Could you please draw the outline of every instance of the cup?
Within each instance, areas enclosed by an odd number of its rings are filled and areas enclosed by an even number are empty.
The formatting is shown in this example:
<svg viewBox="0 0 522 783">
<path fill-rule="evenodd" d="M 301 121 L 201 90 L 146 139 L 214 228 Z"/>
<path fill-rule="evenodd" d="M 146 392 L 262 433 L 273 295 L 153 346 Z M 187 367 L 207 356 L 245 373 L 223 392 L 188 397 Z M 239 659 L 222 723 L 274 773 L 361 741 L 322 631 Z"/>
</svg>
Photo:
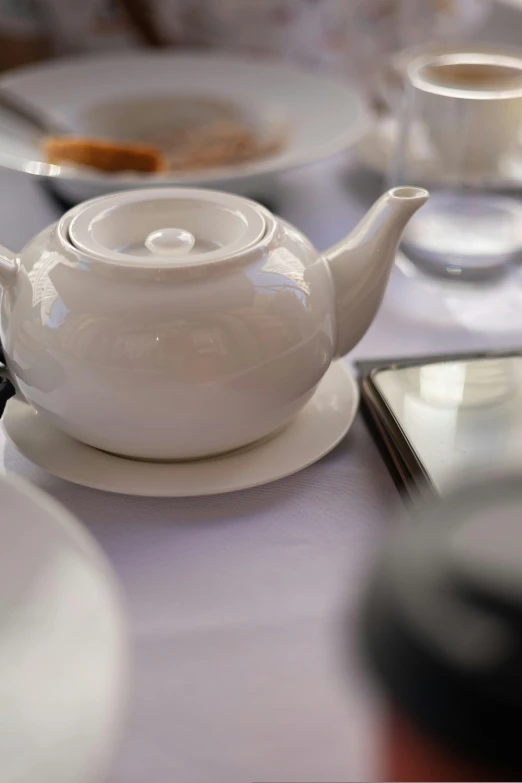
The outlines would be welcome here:
<svg viewBox="0 0 522 783">
<path fill-rule="evenodd" d="M 466 52 L 422 57 L 411 62 L 407 69 L 407 77 L 410 89 L 418 93 L 419 109 L 425 119 L 429 136 L 439 155 L 458 170 L 470 171 L 474 173 L 491 170 L 516 144 L 522 122 L 522 58 L 496 54 Z"/>
</svg>

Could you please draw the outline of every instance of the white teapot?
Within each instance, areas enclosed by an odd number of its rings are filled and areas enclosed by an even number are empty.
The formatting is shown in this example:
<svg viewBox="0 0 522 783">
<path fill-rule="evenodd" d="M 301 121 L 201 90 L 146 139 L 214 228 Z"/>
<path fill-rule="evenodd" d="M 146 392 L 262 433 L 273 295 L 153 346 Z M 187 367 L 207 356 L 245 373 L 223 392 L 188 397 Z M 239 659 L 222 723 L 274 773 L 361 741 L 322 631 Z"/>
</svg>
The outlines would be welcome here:
<svg viewBox="0 0 522 783">
<path fill-rule="evenodd" d="M 109 195 L 80 204 L 34 238 L 18 256 L 0 247 L 1 337 L 9 373 L 19 393 L 45 418 L 74 438 L 99 449 L 135 458 L 171 460 L 203 457 L 238 448 L 276 431 L 308 401 L 334 357 L 343 356 L 359 341 L 371 323 L 382 298 L 401 233 L 410 216 L 428 199 L 426 190 L 400 186 L 383 195 L 349 236 L 321 255 L 301 232 L 252 201 L 225 193 L 186 189 L 151 189 Z"/>
</svg>

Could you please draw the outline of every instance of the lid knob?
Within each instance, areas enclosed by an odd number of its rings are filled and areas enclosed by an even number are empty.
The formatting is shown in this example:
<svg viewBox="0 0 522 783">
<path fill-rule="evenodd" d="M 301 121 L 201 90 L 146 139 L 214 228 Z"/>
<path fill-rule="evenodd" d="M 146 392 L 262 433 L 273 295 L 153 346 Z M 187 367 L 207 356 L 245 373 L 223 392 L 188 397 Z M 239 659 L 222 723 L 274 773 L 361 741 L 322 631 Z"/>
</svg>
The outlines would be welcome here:
<svg viewBox="0 0 522 783">
<path fill-rule="evenodd" d="M 193 234 L 186 230 L 178 228 L 163 228 L 152 232 L 145 238 L 145 245 L 149 251 L 155 255 L 162 255 L 167 256 L 187 254 L 192 250 L 195 244 L 195 238 Z"/>
</svg>

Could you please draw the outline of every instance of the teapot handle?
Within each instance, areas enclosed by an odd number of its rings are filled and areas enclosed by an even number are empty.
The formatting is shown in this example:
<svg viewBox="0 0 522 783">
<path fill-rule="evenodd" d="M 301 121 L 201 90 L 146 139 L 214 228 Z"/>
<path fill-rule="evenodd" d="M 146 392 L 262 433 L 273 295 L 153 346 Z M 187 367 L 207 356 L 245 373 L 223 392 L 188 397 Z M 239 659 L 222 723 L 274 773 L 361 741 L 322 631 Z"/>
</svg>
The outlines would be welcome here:
<svg viewBox="0 0 522 783">
<path fill-rule="evenodd" d="M 9 381 L 14 390 L 14 395 L 16 399 L 22 402 L 27 403 L 27 401 L 19 389 L 13 378 L 11 373 L 0 353 L 0 380 L 3 378 Z M 12 397 L 12 392 L 11 395 L 7 395 Z"/>
<path fill-rule="evenodd" d="M 3 360 L 0 357 L 0 378 L 4 378 L 12 382 L 11 380 L 11 376 L 9 370 Z"/>
<path fill-rule="evenodd" d="M 0 357 L 0 411 L 9 398 L 14 395 L 20 401 L 26 402 L 25 398 L 21 394 L 14 382 L 8 368 Z M 2 382 L 4 378 L 11 384 L 12 390 L 9 386 L 3 387 Z"/>
<path fill-rule="evenodd" d="M 14 279 L 18 270 L 17 255 L 0 244 L 0 287 L 7 287 Z"/>
<path fill-rule="evenodd" d="M 15 279 L 18 269 L 17 256 L 5 247 L 0 244 L 0 288 L 8 287 Z M 21 395 L 13 382 L 13 380 L 10 372 L 3 359 L 0 353 L 0 378 L 5 378 L 12 383 L 16 390 L 17 396 Z"/>
</svg>

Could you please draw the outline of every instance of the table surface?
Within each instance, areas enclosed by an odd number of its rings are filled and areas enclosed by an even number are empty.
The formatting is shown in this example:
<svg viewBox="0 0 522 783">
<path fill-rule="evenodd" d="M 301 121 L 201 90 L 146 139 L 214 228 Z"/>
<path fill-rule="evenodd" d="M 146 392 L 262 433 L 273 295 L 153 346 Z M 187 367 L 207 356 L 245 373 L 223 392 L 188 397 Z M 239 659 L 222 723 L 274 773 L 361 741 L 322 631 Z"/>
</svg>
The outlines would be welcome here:
<svg viewBox="0 0 522 783">
<path fill-rule="evenodd" d="M 399 496 L 377 450 L 359 416 L 345 441 L 329 456 L 299 474 L 260 488 L 212 498 L 160 500 L 119 496 L 75 486 L 46 474 L 23 458 L 0 430 L 0 466 L 29 479 L 65 504 L 88 527 L 108 555 L 125 589 L 134 644 L 134 683 L 129 721 L 111 779 L 114 783 L 153 781 L 240 783 L 247 781 L 343 781 L 372 778 L 377 704 L 358 661 L 354 632 L 357 604 L 369 560 L 400 506 Z M 517 330 L 487 333 L 466 329 L 440 299 L 420 317 L 412 305 L 422 288 L 395 272 L 377 320 L 350 358 L 421 354 L 517 345 Z M 321 250 L 341 237 L 359 219 L 382 185 L 341 158 L 284 177 L 276 195 L 280 213 L 306 232 Z M 56 205 L 37 184 L 16 173 L 0 175 L 0 237 L 14 251 L 59 214 Z"/>
<path fill-rule="evenodd" d="M 402 505 L 398 493 L 359 415 L 346 440 L 327 457 L 297 475 L 260 488 L 217 497 L 172 500 L 125 497 L 82 488 L 54 478 L 25 460 L 0 430 L 0 467 L 29 479 L 62 502 L 87 526 L 109 557 L 125 591 L 134 645 L 134 678 L 129 719 L 110 779 L 111 783 L 175 781 L 179 783 L 247 783 L 251 781 L 341 781 L 370 779 L 375 773 L 377 699 L 365 677 L 357 654 L 355 627 L 357 605 L 369 561 Z M 395 356 L 518 346 L 522 332 L 522 293 L 516 285 L 468 298 L 464 305 L 456 292 L 438 293 L 395 271 L 377 320 L 348 359 Z M 323 249 L 343 236 L 356 222 L 383 187 L 374 177 L 353 167 L 348 159 L 342 157 L 286 176 L 277 187 L 277 209 Z M 59 215 L 59 209 L 39 185 L 17 173 L 0 173 L 0 239 L 15 251 Z"/>
</svg>

